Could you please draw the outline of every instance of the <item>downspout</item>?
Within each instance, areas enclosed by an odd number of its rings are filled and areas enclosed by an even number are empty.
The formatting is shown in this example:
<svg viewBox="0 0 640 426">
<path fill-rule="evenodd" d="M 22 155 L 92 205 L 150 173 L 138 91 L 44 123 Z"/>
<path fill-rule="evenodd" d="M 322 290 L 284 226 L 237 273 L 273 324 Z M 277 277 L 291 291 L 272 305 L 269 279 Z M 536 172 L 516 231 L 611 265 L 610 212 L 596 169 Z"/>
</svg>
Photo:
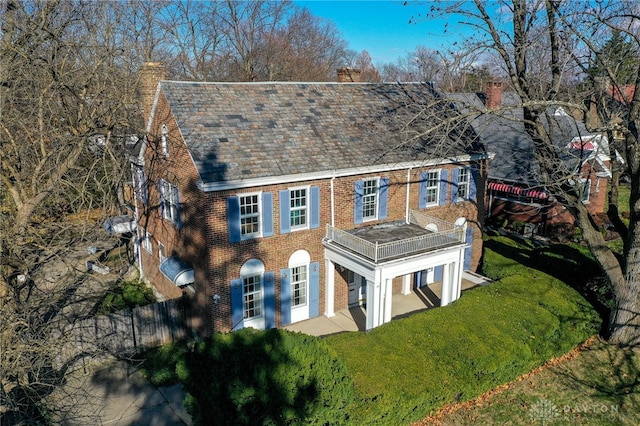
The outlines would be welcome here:
<svg viewBox="0 0 640 426">
<path fill-rule="evenodd" d="M 133 197 L 134 205 L 134 215 L 136 226 L 136 235 L 137 237 L 134 243 L 134 252 L 137 258 L 137 262 L 139 270 L 139 279 L 142 280 L 144 276 L 143 275 L 142 263 L 141 259 L 140 240 L 139 210 L 138 204 L 138 200 L 135 185 Z M 136 171 L 134 165 L 130 163 L 132 177 L 135 176 Z"/>
<path fill-rule="evenodd" d="M 335 177 L 334 175 L 331 179 L 330 183 L 331 203 L 331 226 L 335 228 L 335 216 L 334 189 L 334 185 Z"/>
<path fill-rule="evenodd" d="M 409 211 L 410 191 L 410 177 L 412 169 L 411 166 L 407 171 L 407 180 L 406 199 L 405 218 L 406 224 L 410 224 L 409 215 Z"/>
</svg>

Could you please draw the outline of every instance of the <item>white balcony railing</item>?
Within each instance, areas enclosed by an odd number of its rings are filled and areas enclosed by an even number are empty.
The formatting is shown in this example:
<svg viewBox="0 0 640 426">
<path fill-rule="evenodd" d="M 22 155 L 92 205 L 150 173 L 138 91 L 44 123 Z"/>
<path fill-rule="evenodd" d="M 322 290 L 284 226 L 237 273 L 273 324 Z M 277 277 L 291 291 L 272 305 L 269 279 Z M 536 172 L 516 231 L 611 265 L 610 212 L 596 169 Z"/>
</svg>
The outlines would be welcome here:
<svg viewBox="0 0 640 426">
<path fill-rule="evenodd" d="M 421 252 L 430 251 L 455 244 L 464 243 L 465 237 L 464 227 L 455 225 L 439 219 L 430 217 L 419 212 L 411 211 L 410 222 L 423 228 L 432 231 L 428 234 L 384 243 L 371 242 L 340 229 L 327 225 L 325 240 L 339 245 L 376 262 L 397 258 Z"/>
</svg>

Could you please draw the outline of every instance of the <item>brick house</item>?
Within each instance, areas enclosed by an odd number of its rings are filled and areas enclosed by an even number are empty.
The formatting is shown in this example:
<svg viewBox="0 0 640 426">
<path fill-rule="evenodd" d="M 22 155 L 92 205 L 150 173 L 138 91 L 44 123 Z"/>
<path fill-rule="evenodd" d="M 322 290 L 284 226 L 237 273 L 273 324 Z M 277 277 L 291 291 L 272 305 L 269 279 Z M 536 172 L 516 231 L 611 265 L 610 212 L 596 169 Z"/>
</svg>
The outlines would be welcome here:
<svg viewBox="0 0 640 426">
<path fill-rule="evenodd" d="M 164 66 L 148 62 L 142 70 L 142 98 L 148 136 L 138 155 L 132 157 L 136 205 L 139 263 L 142 274 L 166 298 L 184 297 L 190 301 L 194 327 L 202 334 L 248 327 L 263 328 L 280 327 L 320 315 L 333 316 L 336 311 L 358 305 L 366 306 L 366 329 L 391 321 L 391 299 L 411 292 L 413 287 L 442 281 L 442 306 L 457 300 L 464 270 L 476 270 L 481 254 L 481 235 L 477 222 L 477 203 L 489 156 L 468 129 L 456 137 L 422 132 L 429 128 L 429 119 L 422 113 L 436 94 L 430 85 L 418 83 L 201 83 L 164 80 Z M 349 70 L 351 81 L 358 71 Z M 453 114 L 446 107 L 440 114 Z"/>
<path fill-rule="evenodd" d="M 535 157 L 533 141 L 524 129 L 522 108 L 518 107 L 521 103 L 516 93 L 503 91 L 503 82 L 487 82 L 483 93 L 464 93 L 448 94 L 450 98 L 464 106 L 468 111 L 504 108 L 495 114 L 479 114 L 470 122 L 488 150 L 495 154 L 487 178 L 485 206 L 487 223 L 512 223 L 529 224 L 529 230 L 543 235 L 551 225 L 573 223 L 573 219 L 565 208 L 556 202 L 554 196 L 540 181 L 538 164 Z M 609 150 L 606 135 L 588 133 L 583 123 L 568 114 L 560 107 L 549 108 L 546 124 L 547 128 L 562 154 L 560 167 L 565 167 L 565 176 L 575 176 L 583 182 L 583 200 L 589 212 L 595 216 L 604 213 L 608 182 L 611 177 Z"/>
</svg>

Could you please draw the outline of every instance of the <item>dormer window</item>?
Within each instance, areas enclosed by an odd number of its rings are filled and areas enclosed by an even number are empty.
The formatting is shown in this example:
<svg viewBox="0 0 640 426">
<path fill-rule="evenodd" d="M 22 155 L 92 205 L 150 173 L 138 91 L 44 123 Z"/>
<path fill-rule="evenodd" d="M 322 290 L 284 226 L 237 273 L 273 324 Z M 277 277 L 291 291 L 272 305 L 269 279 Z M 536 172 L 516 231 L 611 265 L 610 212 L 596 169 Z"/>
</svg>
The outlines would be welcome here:
<svg viewBox="0 0 640 426">
<path fill-rule="evenodd" d="M 161 144 L 162 154 L 166 157 L 170 156 L 169 155 L 168 144 L 168 139 L 167 141 L 168 135 L 168 129 L 165 123 L 162 125 L 161 136 Z"/>
</svg>

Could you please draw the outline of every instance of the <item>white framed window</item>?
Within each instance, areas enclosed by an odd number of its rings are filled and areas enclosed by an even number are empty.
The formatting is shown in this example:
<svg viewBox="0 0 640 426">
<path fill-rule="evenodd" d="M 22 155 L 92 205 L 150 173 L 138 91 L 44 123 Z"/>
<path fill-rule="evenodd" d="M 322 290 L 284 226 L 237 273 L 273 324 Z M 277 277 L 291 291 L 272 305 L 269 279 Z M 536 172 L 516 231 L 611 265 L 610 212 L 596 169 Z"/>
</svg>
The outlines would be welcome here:
<svg viewBox="0 0 640 426">
<path fill-rule="evenodd" d="M 137 199 L 141 201 L 146 205 L 148 201 L 147 184 L 146 180 L 146 176 L 142 167 L 136 166 L 133 173 L 134 188 L 134 192 Z"/>
<path fill-rule="evenodd" d="M 179 224 L 179 216 L 180 212 L 179 207 L 179 192 L 177 187 L 166 181 L 161 180 L 160 185 L 162 217 L 168 220 L 175 224 Z"/>
<path fill-rule="evenodd" d="M 379 179 L 376 178 L 374 179 L 363 180 L 362 210 L 362 217 L 364 221 L 377 219 L 378 207 Z"/>
<path fill-rule="evenodd" d="M 262 274 L 252 275 L 243 277 L 243 299 L 244 305 L 243 309 L 244 313 L 243 318 L 246 320 L 256 319 L 262 317 L 263 313 L 262 304 L 263 306 L 262 295 Z"/>
<path fill-rule="evenodd" d="M 291 304 L 292 308 L 303 306 L 307 304 L 307 292 L 308 284 L 307 264 L 302 266 L 292 267 L 291 270 Z"/>
<path fill-rule="evenodd" d="M 141 242 L 141 245 L 147 252 L 152 253 L 152 240 L 151 242 L 152 235 L 145 229 L 143 229 L 143 234 Z"/>
<path fill-rule="evenodd" d="M 162 125 L 161 134 L 161 148 L 163 156 L 167 157 L 169 156 L 168 137 L 168 129 L 165 123 Z"/>
<path fill-rule="evenodd" d="M 580 181 L 582 189 L 582 195 L 581 200 L 583 204 L 588 204 L 590 201 L 591 179 L 582 178 Z"/>
<path fill-rule="evenodd" d="M 309 225 L 308 223 L 309 219 L 309 205 L 308 196 L 309 192 L 308 187 L 299 187 L 290 189 L 290 211 L 290 224 L 291 230 L 308 229 Z"/>
<path fill-rule="evenodd" d="M 254 193 L 252 194 L 243 194 L 239 195 L 240 211 L 240 225 L 241 237 L 244 239 L 258 237 L 261 235 L 261 218 L 260 193 Z"/>
<path fill-rule="evenodd" d="M 428 171 L 426 175 L 426 192 L 425 194 L 426 206 L 438 205 L 439 201 L 438 194 L 439 196 L 439 192 L 440 170 L 434 171 Z"/>
<path fill-rule="evenodd" d="M 470 172 L 469 168 L 459 168 L 458 173 L 457 194 L 458 200 L 463 200 L 469 198 L 469 192 Z"/>
<path fill-rule="evenodd" d="M 291 255 L 288 263 L 290 303 L 291 315 L 290 319 L 293 323 L 310 318 L 310 261 L 310 254 L 305 250 L 298 250 Z"/>
<path fill-rule="evenodd" d="M 240 324 L 245 328 L 249 327 L 257 329 L 265 329 L 269 312 L 265 310 L 265 287 L 269 285 L 273 285 L 273 278 L 268 279 L 266 274 L 264 264 L 259 260 L 254 258 L 246 261 L 240 269 L 240 279 L 232 281 L 232 316 L 234 323 L 234 327 Z"/>
<path fill-rule="evenodd" d="M 163 243 L 158 242 L 158 256 L 161 263 L 166 257 L 165 248 L 165 247 Z"/>
</svg>

